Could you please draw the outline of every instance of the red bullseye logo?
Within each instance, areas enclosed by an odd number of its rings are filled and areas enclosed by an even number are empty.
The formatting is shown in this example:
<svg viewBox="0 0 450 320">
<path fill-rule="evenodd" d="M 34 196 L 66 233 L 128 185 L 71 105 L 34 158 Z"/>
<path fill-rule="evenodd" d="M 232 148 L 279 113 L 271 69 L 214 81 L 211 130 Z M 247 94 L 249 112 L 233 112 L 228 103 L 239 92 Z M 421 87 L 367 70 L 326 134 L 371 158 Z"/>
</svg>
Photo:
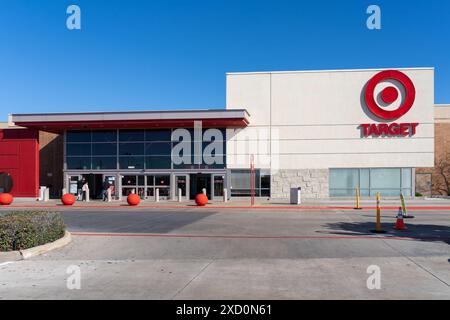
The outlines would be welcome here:
<svg viewBox="0 0 450 320">
<path fill-rule="evenodd" d="M 416 92 L 414 85 L 409 77 L 400 71 L 392 70 L 386 70 L 375 75 L 367 84 L 365 94 L 365 101 L 368 108 L 374 115 L 383 120 L 395 120 L 406 114 L 414 104 Z M 403 86 L 405 93 L 404 102 L 395 110 L 385 110 L 379 106 L 375 99 L 375 89 L 378 84 L 387 80 L 394 80 L 399 82 Z M 388 86 L 380 92 L 380 97 L 383 102 L 390 105 L 398 99 L 399 93 L 397 89 L 393 86 Z"/>
</svg>

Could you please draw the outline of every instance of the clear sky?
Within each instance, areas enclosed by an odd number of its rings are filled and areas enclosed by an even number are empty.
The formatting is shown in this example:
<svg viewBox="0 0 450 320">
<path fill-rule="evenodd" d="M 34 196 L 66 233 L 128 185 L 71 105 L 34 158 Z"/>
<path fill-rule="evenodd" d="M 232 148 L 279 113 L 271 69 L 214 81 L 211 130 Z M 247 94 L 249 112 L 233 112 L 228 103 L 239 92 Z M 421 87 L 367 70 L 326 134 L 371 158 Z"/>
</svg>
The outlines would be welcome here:
<svg viewBox="0 0 450 320">
<path fill-rule="evenodd" d="M 408 1 L 365 1 L 347 0 L 337 1 L 193 0 L 189 1 L 163 0 L 158 1 L 120 0 L 0 0 L 0 121 L 7 121 L 7 113 L 110 111 L 197 108 L 223 108 L 225 104 L 225 73 L 236 71 L 257 71 L 413 67 L 435 67 L 435 103 L 450 103 L 450 0 Z M 382 14 L 382 29 L 378 31 L 368 30 L 366 8 L 372 4 L 380 5 Z M 77 4 L 81 9 L 81 30 L 68 30 L 66 26 L 67 8 L 71 4 Z"/>
</svg>

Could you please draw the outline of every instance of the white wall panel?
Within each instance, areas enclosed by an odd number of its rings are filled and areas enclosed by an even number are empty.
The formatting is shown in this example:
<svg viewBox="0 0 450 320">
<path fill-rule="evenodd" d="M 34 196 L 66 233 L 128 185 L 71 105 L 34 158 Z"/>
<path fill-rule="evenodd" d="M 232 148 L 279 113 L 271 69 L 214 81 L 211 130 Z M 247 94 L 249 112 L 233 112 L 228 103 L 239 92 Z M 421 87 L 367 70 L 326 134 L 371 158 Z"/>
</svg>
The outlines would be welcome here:
<svg viewBox="0 0 450 320">
<path fill-rule="evenodd" d="M 243 140 L 255 141 L 255 135 L 266 144 L 267 136 L 254 133 L 268 130 L 272 137 L 269 149 L 272 155 L 271 169 L 336 168 L 361 167 L 432 167 L 434 163 L 434 119 L 433 115 L 434 97 L 434 69 L 399 69 L 413 81 L 416 91 L 416 97 L 414 105 L 406 115 L 392 122 L 403 123 L 419 123 L 416 135 L 412 137 L 396 138 L 362 138 L 358 125 L 365 123 L 381 123 L 370 114 L 363 99 L 364 89 L 368 81 L 381 70 L 367 70 L 255 73 L 227 74 L 227 109 L 246 108 L 250 114 L 250 126 L 229 139 L 237 143 Z M 404 92 L 400 91 L 400 97 L 393 105 L 399 105 L 404 97 Z M 226 152 L 231 155 L 242 153 L 230 148 Z M 380 90 L 388 84 L 377 86 L 376 92 Z M 248 154 L 255 153 L 255 146 Z M 262 154 L 267 152 L 257 151 Z"/>
</svg>

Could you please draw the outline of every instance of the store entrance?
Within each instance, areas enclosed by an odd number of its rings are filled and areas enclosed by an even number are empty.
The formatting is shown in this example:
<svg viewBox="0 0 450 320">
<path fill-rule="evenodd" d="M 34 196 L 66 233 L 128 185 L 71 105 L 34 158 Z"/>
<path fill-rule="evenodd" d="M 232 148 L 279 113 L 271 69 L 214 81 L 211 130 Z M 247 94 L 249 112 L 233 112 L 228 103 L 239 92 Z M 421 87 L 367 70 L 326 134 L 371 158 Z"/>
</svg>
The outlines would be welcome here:
<svg viewBox="0 0 450 320">
<path fill-rule="evenodd" d="M 203 192 L 203 189 L 206 189 L 206 194 L 209 200 L 210 198 L 211 200 L 211 174 L 191 174 L 190 177 L 190 199 L 195 199 L 196 195 Z"/>
<path fill-rule="evenodd" d="M 103 174 L 83 174 L 82 176 L 88 183 L 89 189 L 90 199 L 101 199 L 102 197 Z"/>
</svg>

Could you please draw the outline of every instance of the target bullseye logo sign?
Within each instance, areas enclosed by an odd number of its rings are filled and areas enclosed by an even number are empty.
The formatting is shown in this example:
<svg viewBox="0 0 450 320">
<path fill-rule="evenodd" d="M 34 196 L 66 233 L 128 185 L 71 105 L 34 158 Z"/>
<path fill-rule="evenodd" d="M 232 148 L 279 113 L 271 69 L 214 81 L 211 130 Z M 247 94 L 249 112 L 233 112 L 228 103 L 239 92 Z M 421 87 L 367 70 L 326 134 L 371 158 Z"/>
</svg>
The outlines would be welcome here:
<svg viewBox="0 0 450 320">
<path fill-rule="evenodd" d="M 412 107 L 415 101 L 416 95 L 416 91 L 413 83 L 407 75 L 399 71 L 393 70 L 386 70 L 378 73 L 368 81 L 364 95 L 365 101 L 367 108 L 371 113 L 382 121 L 393 121 L 405 115 Z M 411 136 L 416 133 L 417 123 L 384 123 L 380 124 L 360 124 L 360 128 L 364 137 L 373 136 L 375 137 L 384 136 L 390 137 L 395 136 Z M 399 99 L 399 89 L 392 85 L 393 82 L 399 83 L 403 90 L 402 100 L 399 107 L 394 110 L 388 110 L 380 106 L 381 102 L 387 106 L 391 105 Z M 385 81 L 390 84 L 383 89 L 376 98 L 375 93 L 376 87 Z"/>
</svg>

